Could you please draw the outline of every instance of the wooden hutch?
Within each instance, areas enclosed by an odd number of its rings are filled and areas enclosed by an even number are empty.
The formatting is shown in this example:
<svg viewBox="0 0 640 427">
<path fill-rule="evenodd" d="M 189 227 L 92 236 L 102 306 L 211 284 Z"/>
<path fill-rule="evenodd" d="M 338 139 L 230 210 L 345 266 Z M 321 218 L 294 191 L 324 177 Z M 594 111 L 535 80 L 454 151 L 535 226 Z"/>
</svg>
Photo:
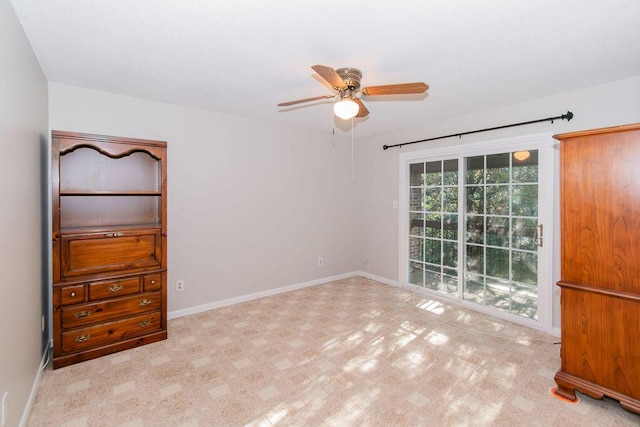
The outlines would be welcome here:
<svg viewBox="0 0 640 427">
<path fill-rule="evenodd" d="M 130 348 L 165 339 L 167 335 L 166 301 L 167 261 L 166 187 L 167 183 L 166 142 L 127 138 L 52 131 L 52 179 L 53 367 L 57 368 Z"/>
</svg>

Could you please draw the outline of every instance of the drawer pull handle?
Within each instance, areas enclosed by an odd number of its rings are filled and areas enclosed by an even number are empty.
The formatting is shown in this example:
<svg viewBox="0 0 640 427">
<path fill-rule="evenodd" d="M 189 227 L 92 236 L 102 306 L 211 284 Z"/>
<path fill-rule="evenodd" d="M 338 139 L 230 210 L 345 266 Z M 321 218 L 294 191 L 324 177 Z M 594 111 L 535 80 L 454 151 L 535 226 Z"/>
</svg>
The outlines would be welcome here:
<svg viewBox="0 0 640 427">
<path fill-rule="evenodd" d="M 76 336 L 75 338 L 75 342 L 80 343 L 82 343 L 88 341 L 90 338 L 90 334 L 87 334 L 85 335 Z"/>
<path fill-rule="evenodd" d="M 84 318 L 89 316 L 92 312 L 89 310 L 85 311 L 76 312 L 75 315 L 74 313 L 75 318 Z"/>
<path fill-rule="evenodd" d="M 117 292 L 123 289 L 124 287 L 124 285 L 120 284 L 116 285 L 112 285 L 108 287 L 108 290 L 111 292 Z"/>
<path fill-rule="evenodd" d="M 145 307 L 151 304 L 152 302 L 152 301 L 148 299 L 144 299 L 139 302 L 139 306 L 144 307 Z"/>
<path fill-rule="evenodd" d="M 141 327 L 146 327 L 150 325 L 151 324 L 151 320 L 147 320 L 140 322 L 137 324 Z"/>
<path fill-rule="evenodd" d="M 72 291 L 70 294 L 70 298 L 71 296 L 72 298 L 76 296 L 76 292 Z"/>
<path fill-rule="evenodd" d="M 120 237 L 124 236 L 124 232 L 109 232 L 104 235 L 107 237 Z"/>
<path fill-rule="evenodd" d="M 150 284 L 154 284 L 157 282 L 155 280 L 151 280 L 150 283 Z"/>
</svg>

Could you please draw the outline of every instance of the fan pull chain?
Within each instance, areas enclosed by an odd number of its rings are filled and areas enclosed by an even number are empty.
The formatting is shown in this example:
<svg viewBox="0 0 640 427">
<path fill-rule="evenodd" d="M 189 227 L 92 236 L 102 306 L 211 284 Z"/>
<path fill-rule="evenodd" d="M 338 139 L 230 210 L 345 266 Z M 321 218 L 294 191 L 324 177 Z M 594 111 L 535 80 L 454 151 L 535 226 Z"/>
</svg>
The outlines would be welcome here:
<svg viewBox="0 0 640 427">
<path fill-rule="evenodd" d="M 351 128 L 352 126 L 351 133 L 351 147 L 352 165 L 352 180 L 355 180 L 354 160 L 354 118 L 352 118 L 351 121 Z"/>
</svg>

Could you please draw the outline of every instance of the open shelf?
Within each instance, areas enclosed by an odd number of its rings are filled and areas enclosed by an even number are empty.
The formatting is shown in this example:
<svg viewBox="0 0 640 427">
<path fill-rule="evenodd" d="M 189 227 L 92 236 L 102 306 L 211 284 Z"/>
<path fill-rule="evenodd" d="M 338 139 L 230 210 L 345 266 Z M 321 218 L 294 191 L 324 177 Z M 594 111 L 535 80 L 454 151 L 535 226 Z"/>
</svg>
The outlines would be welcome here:
<svg viewBox="0 0 640 427">
<path fill-rule="evenodd" d="M 62 196 L 160 196 L 163 194 L 159 191 L 152 190 L 148 191 L 143 190 L 135 191 L 109 191 L 103 190 L 99 191 L 85 190 L 75 190 L 71 191 L 61 191 L 60 194 Z"/>
<path fill-rule="evenodd" d="M 161 214 L 161 195 L 142 195 L 134 193 L 125 195 L 126 196 L 109 194 L 77 196 L 64 195 L 60 197 L 60 228 L 75 227 L 116 226 L 120 224 L 134 224 L 159 223 Z"/>
<path fill-rule="evenodd" d="M 60 156 L 60 194 L 78 195 L 91 194 L 126 194 L 138 192 L 144 194 L 152 193 L 160 194 L 162 190 L 161 167 L 161 162 L 153 157 L 149 153 L 138 151 L 119 157 L 114 158 L 103 154 L 96 148 L 86 147 L 81 147 Z"/>
<path fill-rule="evenodd" d="M 95 233 L 106 232 L 110 232 L 134 230 L 151 229 L 161 229 L 163 224 L 157 223 L 144 223 L 142 224 L 120 224 L 104 226 L 92 226 L 60 227 L 60 235 L 75 234 Z"/>
</svg>

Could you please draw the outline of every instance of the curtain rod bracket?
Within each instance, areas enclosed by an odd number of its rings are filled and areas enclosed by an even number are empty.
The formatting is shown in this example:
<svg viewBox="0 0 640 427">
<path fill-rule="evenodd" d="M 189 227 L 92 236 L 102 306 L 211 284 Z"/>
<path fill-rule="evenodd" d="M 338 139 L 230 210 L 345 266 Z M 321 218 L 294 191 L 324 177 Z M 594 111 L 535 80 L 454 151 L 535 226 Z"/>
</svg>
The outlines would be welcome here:
<svg viewBox="0 0 640 427">
<path fill-rule="evenodd" d="M 566 111 L 568 113 L 558 116 L 535 120 L 488 128 L 453 134 L 437 137 L 425 139 L 392 145 L 383 145 L 383 150 L 387 150 L 389 148 L 400 147 L 417 143 L 430 141 L 453 137 L 457 136 L 460 140 L 463 135 L 465 135 L 483 132 L 501 129 L 519 126 L 548 121 L 552 123 L 557 119 L 570 121 L 575 115 L 570 111 Z"/>
</svg>

